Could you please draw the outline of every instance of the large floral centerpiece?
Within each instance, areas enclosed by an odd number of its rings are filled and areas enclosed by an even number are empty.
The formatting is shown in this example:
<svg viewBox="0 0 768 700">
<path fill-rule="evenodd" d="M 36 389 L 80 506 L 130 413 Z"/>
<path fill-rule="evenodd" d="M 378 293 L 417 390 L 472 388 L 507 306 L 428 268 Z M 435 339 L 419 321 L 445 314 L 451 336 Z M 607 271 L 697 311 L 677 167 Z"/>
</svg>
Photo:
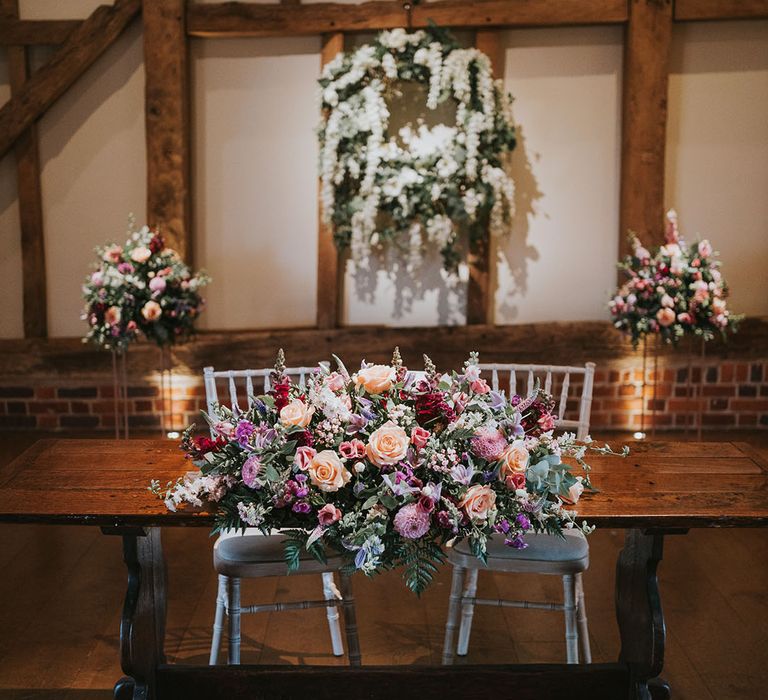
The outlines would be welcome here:
<svg viewBox="0 0 768 700">
<path fill-rule="evenodd" d="M 477 49 L 462 49 L 448 33 L 434 28 L 409 33 L 402 29 L 381 32 L 373 42 L 339 55 L 324 67 L 321 79 L 320 169 L 324 218 L 332 226 L 337 246 L 350 247 L 354 259 L 365 260 L 372 249 L 390 241 L 418 256 L 425 241 L 438 245 L 446 268 L 454 270 L 459 260 L 458 235 L 463 228 L 476 238 L 504 231 L 513 209 L 514 185 L 503 169 L 502 158 L 515 147 L 515 133 L 511 113 L 511 98 L 505 94 L 500 81 L 494 81 L 489 58 Z M 456 105 L 454 124 L 404 126 L 395 134 L 390 128 L 390 103 L 407 83 L 423 85 L 427 91 L 426 108 L 430 112 L 445 104 Z"/>
<path fill-rule="evenodd" d="M 83 287 L 85 306 L 83 317 L 90 327 L 85 339 L 112 350 L 123 350 L 141 334 L 163 347 L 187 340 L 194 331 L 194 324 L 205 303 L 199 290 L 210 281 L 204 272 L 193 273 L 174 250 L 166 246 L 160 233 L 144 227 L 130 232 L 124 245 L 111 244 L 97 249 L 98 261 L 95 269 L 87 278 Z"/>
<path fill-rule="evenodd" d="M 675 344 L 686 335 L 700 336 L 706 341 L 735 328 L 740 318 L 731 313 L 727 306 L 728 288 L 720 270 L 721 264 L 710 242 L 705 239 L 688 245 L 679 231 L 676 211 L 670 210 L 667 215 L 664 245 L 649 251 L 636 236 L 632 237 L 632 253 L 618 264 L 628 279 L 616 291 L 609 305 L 615 327 L 630 336 L 635 347 L 644 337 L 656 335 L 666 342 Z"/>
<path fill-rule="evenodd" d="M 266 533 L 278 528 L 285 533 L 288 568 L 297 569 L 304 548 L 321 560 L 330 552 L 341 553 L 351 567 L 369 574 L 403 565 L 407 586 L 417 593 L 426 588 L 443 557 L 442 547 L 466 538 L 476 556 L 484 560 L 489 537 L 502 538 L 511 548 L 526 548 L 526 535 L 531 532 L 562 533 L 563 528 L 591 529 L 567 507 L 577 501 L 583 489 L 590 487 L 585 451 L 610 452 L 610 448 L 577 443 L 573 434 L 554 436 L 553 399 L 541 391 L 528 398 L 510 397 L 491 390 L 482 376 L 474 353 L 459 372 L 443 375 L 426 357 L 423 377 L 408 373 L 396 352 L 391 365 L 363 365 L 351 376 L 339 360 L 336 372 L 321 366 L 304 389 L 289 381 L 280 358 L 273 377 L 273 389 L 266 395 L 253 397 L 250 409 L 239 413 L 220 405 L 207 418 L 214 437 L 185 435 L 181 446 L 199 470 L 161 488 L 155 481 L 150 488 L 174 511 L 182 502 L 215 505 L 218 529 L 259 528 Z M 578 476 L 564 458 L 582 467 Z"/>
</svg>

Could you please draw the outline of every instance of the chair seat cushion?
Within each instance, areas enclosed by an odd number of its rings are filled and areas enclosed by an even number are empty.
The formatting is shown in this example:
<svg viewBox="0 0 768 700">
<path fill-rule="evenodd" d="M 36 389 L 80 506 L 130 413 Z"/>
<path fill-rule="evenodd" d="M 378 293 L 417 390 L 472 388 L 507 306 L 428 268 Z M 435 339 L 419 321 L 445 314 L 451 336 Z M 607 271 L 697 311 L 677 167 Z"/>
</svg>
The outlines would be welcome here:
<svg viewBox="0 0 768 700">
<path fill-rule="evenodd" d="M 528 546 L 524 549 L 516 549 L 505 545 L 503 536 L 495 536 L 489 539 L 487 546 L 488 570 L 527 573 L 560 574 L 578 573 L 587 569 L 589 561 L 589 548 L 586 538 L 580 530 L 565 530 L 562 538 L 554 535 L 530 533 L 524 538 Z M 464 540 L 448 550 L 448 558 L 453 564 L 467 568 L 487 568 L 472 554 L 468 540 Z"/>
<path fill-rule="evenodd" d="M 286 575 L 288 571 L 284 556 L 284 546 L 285 536 L 280 534 L 266 536 L 259 534 L 246 534 L 225 537 L 218 539 L 214 546 L 214 567 L 217 572 L 227 576 L 239 578 L 253 578 L 267 576 Z M 343 563 L 338 555 L 330 555 L 326 564 L 318 561 L 307 551 L 303 550 L 300 559 L 300 567 L 296 573 L 320 573 L 338 570 Z"/>
</svg>

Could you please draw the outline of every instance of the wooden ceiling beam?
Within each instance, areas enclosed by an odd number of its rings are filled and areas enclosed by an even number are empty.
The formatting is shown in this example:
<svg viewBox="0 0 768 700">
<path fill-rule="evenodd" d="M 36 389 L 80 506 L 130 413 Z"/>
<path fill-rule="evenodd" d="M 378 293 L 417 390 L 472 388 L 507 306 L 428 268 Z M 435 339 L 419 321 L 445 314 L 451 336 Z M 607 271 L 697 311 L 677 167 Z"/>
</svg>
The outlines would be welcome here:
<svg viewBox="0 0 768 700">
<path fill-rule="evenodd" d="M 359 4 L 321 3 L 305 4 L 267 4 L 240 2 L 229 2 L 213 4 L 189 4 L 187 12 L 187 31 L 193 37 L 259 37 L 365 31 L 402 27 L 407 24 L 407 15 L 400 1 L 376 0 Z M 498 27 L 545 26 L 622 23 L 628 19 L 627 0 L 483 0 L 440 0 L 412 7 L 411 26 L 415 28 L 426 27 L 432 21 L 443 27 Z"/>
<path fill-rule="evenodd" d="M 679 21 L 753 19 L 768 18 L 768 0 L 675 0 L 674 13 L 674 20 Z"/>
<path fill-rule="evenodd" d="M 42 68 L 36 71 L 25 84 L 23 89 L 9 100 L 0 110 L 0 158 L 6 153 L 20 136 L 56 102 L 119 36 L 141 9 L 141 0 L 117 0 L 113 6 L 100 6 L 70 34 L 64 43 Z"/>
<path fill-rule="evenodd" d="M 0 45 L 51 45 L 62 44 L 72 32 L 81 25 L 82 20 L 30 20 L 4 19 L 0 24 Z"/>
</svg>

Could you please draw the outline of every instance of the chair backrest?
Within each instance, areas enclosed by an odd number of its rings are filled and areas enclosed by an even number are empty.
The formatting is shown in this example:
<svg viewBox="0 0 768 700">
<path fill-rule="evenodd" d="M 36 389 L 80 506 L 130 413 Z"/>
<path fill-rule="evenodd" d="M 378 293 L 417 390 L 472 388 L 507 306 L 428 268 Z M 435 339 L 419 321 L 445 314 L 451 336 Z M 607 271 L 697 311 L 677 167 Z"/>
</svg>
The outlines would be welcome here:
<svg viewBox="0 0 768 700">
<path fill-rule="evenodd" d="M 584 439 L 589 433 L 590 418 L 595 364 L 588 361 L 583 367 L 525 364 L 479 364 L 480 370 L 491 371 L 491 384 L 494 391 L 499 391 L 499 374 L 508 375 L 508 397 L 516 394 L 527 396 L 533 392 L 537 378 L 542 389 L 558 398 L 555 423 L 558 428 L 575 430 L 578 439 Z M 566 419 L 565 415 L 568 408 L 569 392 L 581 381 L 581 395 L 578 401 L 578 420 Z M 578 381 L 571 382 L 571 377 L 579 377 Z"/>
<path fill-rule="evenodd" d="M 242 410 L 238 402 L 238 394 L 245 397 L 249 409 L 254 396 L 270 391 L 272 368 L 257 369 L 216 371 L 213 367 L 204 367 L 204 381 L 206 396 L 207 409 L 210 415 L 215 404 L 222 404 L 219 398 L 217 382 L 225 383 L 229 399 L 229 408 Z M 316 367 L 294 367 L 285 369 L 285 373 L 293 379 L 298 379 L 298 385 L 304 388 L 308 376 L 312 375 L 317 369 Z"/>
</svg>

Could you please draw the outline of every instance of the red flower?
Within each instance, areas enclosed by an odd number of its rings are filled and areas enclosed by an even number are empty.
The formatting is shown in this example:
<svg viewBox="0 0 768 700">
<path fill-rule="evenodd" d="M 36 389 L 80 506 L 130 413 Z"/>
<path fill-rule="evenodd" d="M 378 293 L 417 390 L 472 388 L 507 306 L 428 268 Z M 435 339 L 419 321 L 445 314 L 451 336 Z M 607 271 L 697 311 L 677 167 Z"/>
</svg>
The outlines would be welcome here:
<svg viewBox="0 0 768 700">
<path fill-rule="evenodd" d="M 289 403 L 289 398 L 290 382 L 286 380 L 283 380 L 274 385 L 274 388 L 269 393 L 274 397 L 275 403 L 275 407 L 278 412 Z"/>
<path fill-rule="evenodd" d="M 442 393 L 435 392 L 416 395 L 415 401 L 415 407 L 417 422 L 422 426 L 443 419 L 447 422 L 453 421 L 455 415 L 453 410 L 447 403 Z"/>
<path fill-rule="evenodd" d="M 164 249 L 165 245 L 162 236 L 158 233 L 156 233 L 151 240 L 149 244 L 149 249 L 154 255 Z"/>
<path fill-rule="evenodd" d="M 314 443 L 314 439 L 312 434 L 308 429 L 290 436 L 295 440 L 297 444 L 297 448 L 304 446 L 308 447 L 312 447 Z"/>
<path fill-rule="evenodd" d="M 203 458 L 205 454 L 217 451 L 227 445 L 227 439 L 222 436 L 218 436 L 214 439 L 204 436 L 198 436 L 193 439 L 189 454 L 194 459 L 199 459 Z"/>
</svg>

